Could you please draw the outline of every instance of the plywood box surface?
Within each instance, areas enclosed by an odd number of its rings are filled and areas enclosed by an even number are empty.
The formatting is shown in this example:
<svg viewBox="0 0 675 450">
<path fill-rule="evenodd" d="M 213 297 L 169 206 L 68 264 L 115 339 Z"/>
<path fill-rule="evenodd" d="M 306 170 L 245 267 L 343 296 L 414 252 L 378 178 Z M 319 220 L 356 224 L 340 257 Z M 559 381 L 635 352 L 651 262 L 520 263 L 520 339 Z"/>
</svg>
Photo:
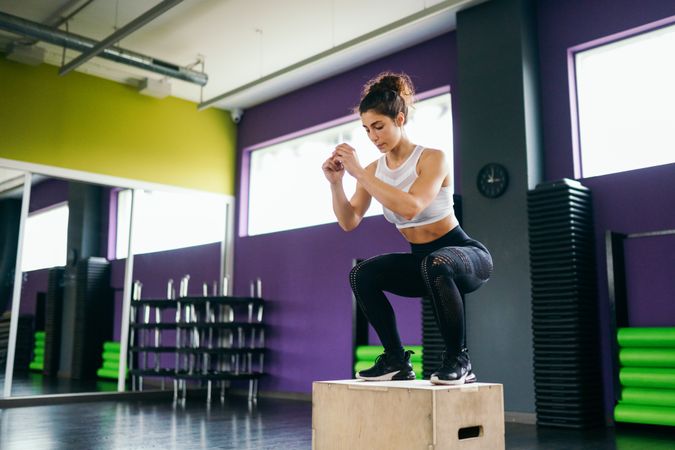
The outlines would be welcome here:
<svg viewBox="0 0 675 450">
<path fill-rule="evenodd" d="M 376 382 L 367 382 L 359 380 L 315 381 L 313 387 L 312 437 L 314 450 L 350 449 L 386 450 L 495 449 L 505 449 L 504 430 L 503 389 L 501 384 L 475 383 L 459 386 L 436 386 L 425 380 Z"/>
</svg>

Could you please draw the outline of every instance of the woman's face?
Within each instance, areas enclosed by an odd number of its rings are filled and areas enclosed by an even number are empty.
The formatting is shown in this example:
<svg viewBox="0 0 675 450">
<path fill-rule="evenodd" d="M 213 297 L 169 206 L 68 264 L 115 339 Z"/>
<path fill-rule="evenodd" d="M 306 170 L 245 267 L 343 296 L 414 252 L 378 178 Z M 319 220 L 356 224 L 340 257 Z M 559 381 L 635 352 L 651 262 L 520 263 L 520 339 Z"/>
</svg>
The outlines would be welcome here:
<svg viewBox="0 0 675 450">
<path fill-rule="evenodd" d="M 361 113 L 361 118 L 363 126 L 369 138 L 377 147 L 382 153 L 386 153 L 398 145 L 402 135 L 404 116 L 400 112 L 395 121 L 389 117 L 378 113 L 372 110 Z"/>
</svg>

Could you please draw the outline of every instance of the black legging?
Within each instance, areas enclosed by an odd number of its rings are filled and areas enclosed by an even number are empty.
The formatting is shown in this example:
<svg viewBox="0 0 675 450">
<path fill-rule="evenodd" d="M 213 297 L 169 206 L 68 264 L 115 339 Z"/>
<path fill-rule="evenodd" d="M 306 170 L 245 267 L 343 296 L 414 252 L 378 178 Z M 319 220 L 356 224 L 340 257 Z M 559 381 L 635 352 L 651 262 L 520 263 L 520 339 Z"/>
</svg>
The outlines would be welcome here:
<svg viewBox="0 0 675 450">
<path fill-rule="evenodd" d="M 350 283 L 357 301 L 378 335 L 387 353 L 401 354 L 402 346 L 396 324 L 395 314 L 383 291 L 406 297 L 423 297 L 428 296 L 431 300 L 438 325 L 449 355 L 457 355 L 465 345 L 464 310 L 462 295 L 477 290 L 489 277 L 493 268 L 491 256 L 486 248 L 479 242 L 470 238 L 458 225 L 445 235 L 429 243 L 423 244 L 411 244 L 411 253 L 396 253 L 377 256 L 361 262 L 354 267 L 350 274 Z"/>
</svg>

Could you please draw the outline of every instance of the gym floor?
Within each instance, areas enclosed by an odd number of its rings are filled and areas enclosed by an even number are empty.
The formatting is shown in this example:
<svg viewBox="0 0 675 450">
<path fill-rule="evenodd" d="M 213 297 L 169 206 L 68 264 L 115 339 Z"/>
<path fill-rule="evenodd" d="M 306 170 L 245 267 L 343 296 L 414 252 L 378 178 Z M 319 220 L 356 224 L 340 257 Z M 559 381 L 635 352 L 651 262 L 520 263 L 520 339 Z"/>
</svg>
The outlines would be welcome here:
<svg viewBox="0 0 675 450">
<path fill-rule="evenodd" d="M 175 405 L 170 401 L 116 401 L 14 408 L 0 410 L 0 446 L 3 450 L 16 449 L 57 449 L 202 448 L 235 449 L 311 449 L 311 402 L 305 401 L 262 398 L 254 405 L 250 405 L 245 397 L 230 395 L 224 404 L 215 401 L 209 408 L 201 399 L 188 400 L 185 406 Z M 506 449 L 595 449 L 628 449 L 673 450 L 675 442 L 667 430 L 659 428 L 631 427 L 611 428 L 583 431 L 549 428 L 541 428 L 531 425 L 507 423 L 506 428 Z"/>
</svg>

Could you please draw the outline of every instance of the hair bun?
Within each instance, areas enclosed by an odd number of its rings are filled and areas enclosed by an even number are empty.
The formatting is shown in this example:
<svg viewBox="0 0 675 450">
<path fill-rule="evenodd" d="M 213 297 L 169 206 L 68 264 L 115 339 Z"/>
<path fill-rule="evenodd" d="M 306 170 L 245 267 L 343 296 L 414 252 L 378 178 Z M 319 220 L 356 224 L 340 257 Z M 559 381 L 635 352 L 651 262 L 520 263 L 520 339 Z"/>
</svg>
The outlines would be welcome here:
<svg viewBox="0 0 675 450">
<path fill-rule="evenodd" d="M 414 88 L 411 80 L 409 76 L 403 73 L 384 72 L 369 81 L 363 86 L 361 99 L 358 107 L 354 108 L 355 112 L 362 114 L 368 111 L 373 111 L 389 117 L 393 120 L 397 120 L 398 115 L 401 113 L 405 116 L 404 125 L 407 121 L 409 107 L 412 107 L 414 100 Z"/>
<path fill-rule="evenodd" d="M 384 72 L 379 75 L 364 86 L 364 96 L 370 93 L 392 91 L 401 96 L 409 107 L 413 102 L 414 90 L 413 85 L 408 75 L 400 73 Z"/>
</svg>

